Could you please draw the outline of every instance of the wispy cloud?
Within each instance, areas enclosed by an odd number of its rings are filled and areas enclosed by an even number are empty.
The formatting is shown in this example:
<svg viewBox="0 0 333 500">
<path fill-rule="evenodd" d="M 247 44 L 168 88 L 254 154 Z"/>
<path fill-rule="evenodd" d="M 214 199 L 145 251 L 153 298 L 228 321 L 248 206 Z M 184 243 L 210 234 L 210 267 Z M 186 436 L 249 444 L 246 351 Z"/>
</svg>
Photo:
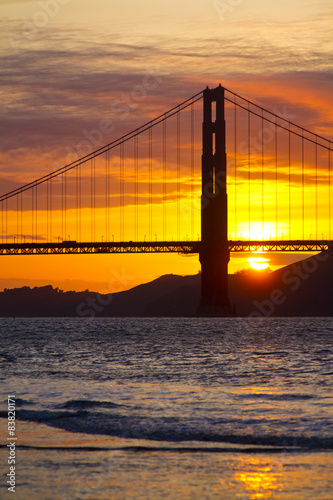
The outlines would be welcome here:
<svg viewBox="0 0 333 500">
<path fill-rule="evenodd" d="M 244 36 L 240 25 L 236 36 L 231 37 L 227 27 L 226 34 L 196 38 L 136 37 L 129 39 L 116 32 L 102 37 L 97 33 L 84 29 L 79 30 L 50 28 L 40 31 L 37 38 L 25 42 L 17 53 L 10 51 L 7 38 L 9 33 L 19 33 L 19 22 L 7 20 L 3 22 L 2 46 L 7 48 L 2 51 L 0 81 L 2 122 L 1 126 L 3 162 L 1 168 L 3 173 L 14 169 L 30 171 L 36 169 L 36 157 L 38 165 L 52 157 L 59 162 L 66 157 L 66 148 L 82 140 L 82 129 L 91 130 L 103 118 L 112 119 L 117 125 L 116 135 L 121 135 L 207 86 L 221 83 L 245 94 L 270 109 L 290 103 L 297 120 L 307 125 L 319 127 L 319 132 L 328 133 L 332 130 L 333 116 L 331 100 L 333 51 L 328 50 L 332 40 L 325 20 L 321 20 L 325 29 L 315 37 L 321 42 L 315 46 L 297 35 L 297 30 L 293 29 L 288 43 L 284 41 L 289 25 L 283 22 L 276 26 L 269 37 L 270 23 L 258 23 L 248 29 L 248 36 Z M 158 75 L 158 84 L 150 89 L 142 103 L 131 101 L 131 92 L 155 71 Z M 132 105 L 126 120 L 120 120 L 112 104 L 128 100 Z M 306 24 L 310 38 L 312 26 Z"/>
</svg>

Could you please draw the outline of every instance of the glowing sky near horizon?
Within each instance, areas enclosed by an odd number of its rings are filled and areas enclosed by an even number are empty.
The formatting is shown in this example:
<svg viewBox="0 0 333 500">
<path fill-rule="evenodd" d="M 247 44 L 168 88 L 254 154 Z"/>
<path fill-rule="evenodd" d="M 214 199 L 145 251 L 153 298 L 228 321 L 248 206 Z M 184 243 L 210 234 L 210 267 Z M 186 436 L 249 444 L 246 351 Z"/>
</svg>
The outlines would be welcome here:
<svg viewBox="0 0 333 500">
<path fill-rule="evenodd" d="M 206 87 L 220 83 L 269 109 L 287 109 L 294 121 L 327 137 L 333 137 L 332 63 L 333 45 L 332 27 L 333 6 L 331 1 L 283 0 L 277 3 L 259 0 L 232 2 L 225 1 L 183 0 L 153 1 L 65 0 L 23 1 L 3 0 L 0 5 L 1 31 L 1 62 L 0 81 L 1 103 L 1 138 L 0 160 L 1 194 L 66 163 L 66 159 L 84 137 L 82 131 L 95 129 L 102 118 L 111 118 L 117 128 L 105 143 L 129 131 Z M 14 279 L 33 284 L 47 280 L 55 286 L 66 279 L 82 280 L 88 283 L 108 282 L 116 272 L 134 276 L 127 288 L 166 273 L 192 274 L 199 270 L 198 258 L 163 255 L 153 257 L 149 256 L 99 257 L 5 257 L 0 280 Z M 115 100 L 128 100 L 134 87 L 141 84 L 146 74 L 156 71 L 160 74 L 159 84 L 123 119 L 111 108 Z M 230 266 L 231 272 L 246 266 L 246 257 L 234 257 Z M 273 266 L 289 262 L 291 257 L 274 256 Z M 246 228 L 246 208 L 238 217 L 240 226 Z M 267 226 L 268 233 L 275 229 Z"/>
</svg>

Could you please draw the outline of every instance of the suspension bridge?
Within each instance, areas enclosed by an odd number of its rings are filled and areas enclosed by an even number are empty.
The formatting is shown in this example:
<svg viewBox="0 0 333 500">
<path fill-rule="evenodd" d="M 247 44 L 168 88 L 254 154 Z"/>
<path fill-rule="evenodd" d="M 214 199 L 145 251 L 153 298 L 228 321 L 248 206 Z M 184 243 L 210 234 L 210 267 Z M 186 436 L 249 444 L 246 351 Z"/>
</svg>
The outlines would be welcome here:
<svg viewBox="0 0 333 500">
<path fill-rule="evenodd" d="M 1 216 L 1 232 L 0 255 L 14 255 L 178 252 L 182 254 L 199 254 L 201 266 L 201 314 L 221 314 L 229 312 L 228 285 L 228 265 L 230 252 L 316 252 L 331 249 L 331 162 L 332 142 L 290 121 L 285 111 L 272 112 L 221 86 L 214 89 L 207 88 L 137 129 L 56 170 L 0 196 Z"/>
</svg>

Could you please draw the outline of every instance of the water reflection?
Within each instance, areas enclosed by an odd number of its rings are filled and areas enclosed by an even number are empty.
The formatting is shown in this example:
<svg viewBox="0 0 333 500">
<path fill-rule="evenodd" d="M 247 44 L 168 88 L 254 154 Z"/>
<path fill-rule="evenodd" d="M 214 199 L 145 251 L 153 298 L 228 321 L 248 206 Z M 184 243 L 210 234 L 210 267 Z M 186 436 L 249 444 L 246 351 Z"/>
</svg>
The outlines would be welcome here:
<svg viewBox="0 0 333 500">
<path fill-rule="evenodd" d="M 238 467 L 239 471 L 235 473 L 234 480 L 233 482 L 239 491 L 239 485 L 243 485 L 243 489 L 245 488 L 248 498 L 255 500 L 272 498 L 276 491 L 282 491 L 283 487 L 282 478 L 282 474 L 279 470 L 281 466 L 279 465 L 273 469 L 272 464 L 268 464 L 267 460 L 253 457 L 249 458 L 240 457 L 239 460 Z"/>
</svg>

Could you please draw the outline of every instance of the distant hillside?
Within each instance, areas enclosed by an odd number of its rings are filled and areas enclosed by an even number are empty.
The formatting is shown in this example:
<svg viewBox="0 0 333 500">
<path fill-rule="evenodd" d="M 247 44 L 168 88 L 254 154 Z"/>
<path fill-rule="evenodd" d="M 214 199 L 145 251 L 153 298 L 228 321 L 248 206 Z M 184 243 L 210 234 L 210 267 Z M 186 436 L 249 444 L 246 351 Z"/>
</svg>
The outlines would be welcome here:
<svg viewBox="0 0 333 500">
<path fill-rule="evenodd" d="M 249 275 L 230 275 L 230 298 L 232 302 L 236 303 L 237 313 L 243 316 L 253 315 L 257 312 L 265 316 L 333 316 L 333 296 L 331 292 L 333 280 L 333 253 L 323 252 L 265 275 L 260 278 Z"/>
<path fill-rule="evenodd" d="M 102 295 L 92 292 L 64 292 L 51 286 L 31 288 L 27 287 L 11 289 L 0 293 L 0 317 L 62 317 L 66 316 L 81 317 L 98 317 L 195 316 L 200 298 L 200 274 L 193 276 L 165 275 L 149 283 L 137 286 L 130 290 L 108 295 Z M 229 290 L 230 302 L 235 305 L 237 316 L 333 316 L 333 296 L 331 292 L 333 280 L 333 254 L 323 253 L 288 266 L 271 273 L 246 272 L 229 275 Z"/>
</svg>

